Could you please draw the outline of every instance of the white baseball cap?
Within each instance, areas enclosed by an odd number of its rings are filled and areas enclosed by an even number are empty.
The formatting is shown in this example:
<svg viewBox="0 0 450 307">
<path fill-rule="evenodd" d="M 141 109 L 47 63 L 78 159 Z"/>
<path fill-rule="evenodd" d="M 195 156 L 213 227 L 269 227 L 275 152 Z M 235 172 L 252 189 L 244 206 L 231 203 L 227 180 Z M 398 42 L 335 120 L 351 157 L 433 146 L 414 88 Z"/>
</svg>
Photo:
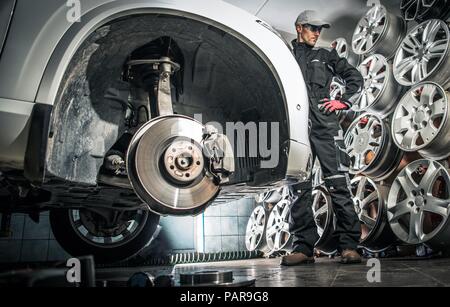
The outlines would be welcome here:
<svg viewBox="0 0 450 307">
<path fill-rule="evenodd" d="M 302 24 L 308 24 L 316 26 L 321 26 L 325 28 L 330 28 L 331 24 L 328 22 L 321 19 L 320 18 L 317 12 L 318 11 L 310 10 L 306 10 L 302 12 L 301 12 L 297 18 L 295 25 Z"/>
</svg>

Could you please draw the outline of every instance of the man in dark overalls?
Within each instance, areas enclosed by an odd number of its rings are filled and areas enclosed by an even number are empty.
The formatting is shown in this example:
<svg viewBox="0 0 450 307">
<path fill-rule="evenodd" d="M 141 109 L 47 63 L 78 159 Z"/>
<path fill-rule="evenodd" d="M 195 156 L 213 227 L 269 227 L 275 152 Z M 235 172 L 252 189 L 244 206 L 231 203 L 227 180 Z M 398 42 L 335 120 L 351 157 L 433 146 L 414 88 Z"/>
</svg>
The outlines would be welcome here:
<svg viewBox="0 0 450 307">
<path fill-rule="evenodd" d="M 359 92 L 363 84 L 363 79 L 360 73 L 343 58 L 338 57 L 337 51 L 314 47 L 320 35 L 322 28 L 329 28 L 330 24 L 320 19 L 315 11 L 307 10 L 299 15 L 296 22 L 296 28 L 299 38 L 293 42 L 294 53 L 302 71 L 308 90 L 310 112 L 309 116 L 311 128 L 310 141 L 314 159 L 318 158 L 321 166 L 326 186 L 330 192 L 334 211 L 337 221 L 335 235 L 337 239 L 342 263 L 361 263 L 361 258 L 356 250 L 360 237 L 360 222 L 355 211 L 349 187 L 348 167 L 350 163 L 349 158 L 345 151 L 342 135 L 336 111 L 350 109 L 352 97 Z M 314 262 L 314 246 L 319 238 L 312 210 L 312 184 L 310 180 L 293 186 L 295 198 L 291 206 L 290 222 L 290 230 L 293 237 L 293 253 L 282 258 L 281 265 L 296 265 Z M 345 94 L 338 100 L 329 100 L 330 86 L 333 76 L 338 76 L 345 81 L 346 87 Z"/>
</svg>

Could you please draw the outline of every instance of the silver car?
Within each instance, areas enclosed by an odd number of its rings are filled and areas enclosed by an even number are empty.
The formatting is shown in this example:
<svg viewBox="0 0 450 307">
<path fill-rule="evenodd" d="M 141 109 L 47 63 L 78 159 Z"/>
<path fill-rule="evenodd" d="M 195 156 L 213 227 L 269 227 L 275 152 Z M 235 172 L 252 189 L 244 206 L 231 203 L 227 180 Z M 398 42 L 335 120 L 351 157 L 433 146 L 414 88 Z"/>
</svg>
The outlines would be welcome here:
<svg viewBox="0 0 450 307">
<path fill-rule="evenodd" d="M 278 34 L 262 20 L 222 1 L 150 0 L 1 0 L 0 10 L 0 211 L 5 215 L 14 212 L 25 212 L 36 219 L 42 211 L 49 210 L 52 229 L 58 242 L 72 255 L 95 254 L 97 261 L 113 261 L 126 258 L 138 252 L 149 240 L 161 215 L 197 215 L 213 202 L 224 202 L 261 193 L 290 181 L 303 181 L 310 175 L 311 162 L 308 135 L 308 103 L 306 89 L 301 72 L 290 49 Z"/>
</svg>

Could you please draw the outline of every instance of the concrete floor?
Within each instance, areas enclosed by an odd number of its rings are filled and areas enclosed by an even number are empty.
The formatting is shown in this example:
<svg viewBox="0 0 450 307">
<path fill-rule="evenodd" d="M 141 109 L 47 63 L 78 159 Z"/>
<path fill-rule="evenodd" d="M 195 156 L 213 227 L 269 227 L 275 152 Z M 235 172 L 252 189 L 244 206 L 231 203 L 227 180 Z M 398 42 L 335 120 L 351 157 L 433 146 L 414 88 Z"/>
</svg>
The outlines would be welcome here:
<svg viewBox="0 0 450 307">
<path fill-rule="evenodd" d="M 380 283 L 370 283 L 367 279 L 368 271 L 372 268 L 367 265 L 367 259 L 362 264 L 352 265 L 341 265 L 337 259 L 320 258 L 313 264 L 304 266 L 288 267 L 279 267 L 279 259 L 260 259 L 199 264 L 179 265 L 171 267 L 125 268 L 97 269 L 97 280 L 108 280 L 120 287 L 134 272 L 144 271 L 156 276 L 168 274 L 174 276 L 175 280 L 179 280 L 179 274 L 184 272 L 204 270 L 232 270 L 235 277 L 242 277 L 256 279 L 255 287 L 340 287 L 357 286 L 364 287 L 381 286 L 385 287 L 428 286 L 450 286 L 450 259 L 429 259 L 405 258 L 381 259 Z"/>
</svg>

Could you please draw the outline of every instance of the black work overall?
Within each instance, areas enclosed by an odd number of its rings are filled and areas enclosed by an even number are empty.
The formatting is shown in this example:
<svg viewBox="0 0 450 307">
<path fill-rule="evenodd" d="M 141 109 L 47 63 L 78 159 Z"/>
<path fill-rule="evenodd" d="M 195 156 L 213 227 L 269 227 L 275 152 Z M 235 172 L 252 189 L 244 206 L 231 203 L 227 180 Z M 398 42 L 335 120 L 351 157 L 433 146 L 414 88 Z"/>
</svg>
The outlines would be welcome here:
<svg viewBox="0 0 450 307">
<path fill-rule="evenodd" d="M 339 76 L 346 81 L 346 92 L 341 101 L 351 106 L 351 97 L 359 91 L 363 83 L 362 75 L 344 59 L 339 57 L 335 50 L 319 49 L 310 47 L 305 44 L 293 41 L 294 53 L 303 73 L 308 90 L 310 113 L 309 117 L 311 126 L 310 141 L 314 160 L 318 157 L 322 170 L 326 186 L 330 192 L 334 211 L 337 219 L 336 229 L 334 235 L 338 241 L 339 251 L 350 249 L 356 249 L 360 238 L 360 222 L 355 211 L 349 187 L 349 181 L 348 172 L 341 166 L 349 166 L 349 159 L 341 145 L 341 150 L 336 145 L 335 138 L 340 130 L 338 119 L 334 112 L 327 116 L 318 110 L 322 99 L 329 97 L 329 89 L 333 76 Z M 310 180 L 293 186 L 295 199 L 291 206 L 291 212 L 289 221 L 291 234 L 293 235 L 293 251 L 302 253 L 312 257 L 315 244 L 319 238 L 312 210 L 312 182 Z"/>
</svg>

